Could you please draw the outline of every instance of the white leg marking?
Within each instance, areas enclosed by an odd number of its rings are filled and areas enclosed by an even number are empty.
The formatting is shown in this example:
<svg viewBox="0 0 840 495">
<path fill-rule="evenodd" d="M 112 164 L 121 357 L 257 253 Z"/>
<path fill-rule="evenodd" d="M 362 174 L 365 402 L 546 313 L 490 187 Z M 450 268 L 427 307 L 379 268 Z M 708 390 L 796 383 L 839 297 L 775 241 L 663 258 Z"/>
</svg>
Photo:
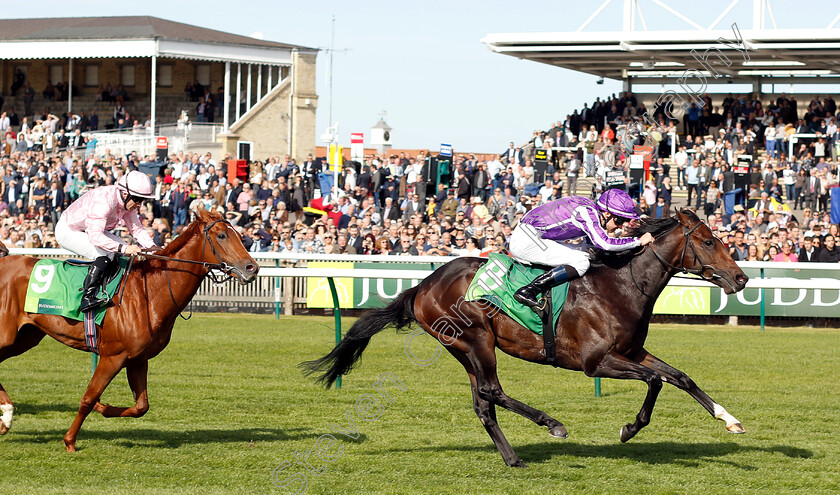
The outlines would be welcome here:
<svg viewBox="0 0 840 495">
<path fill-rule="evenodd" d="M 10 404 L 0 404 L 0 412 L 2 412 L 2 416 L 0 416 L 0 420 L 7 428 L 11 428 L 13 420 L 14 405 Z"/>
<path fill-rule="evenodd" d="M 726 411 L 723 407 L 716 403 L 714 403 L 714 417 L 717 419 L 723 420 L 726 424 L 727 427 L 740 422 L 734 417 Z"/>
</svg>

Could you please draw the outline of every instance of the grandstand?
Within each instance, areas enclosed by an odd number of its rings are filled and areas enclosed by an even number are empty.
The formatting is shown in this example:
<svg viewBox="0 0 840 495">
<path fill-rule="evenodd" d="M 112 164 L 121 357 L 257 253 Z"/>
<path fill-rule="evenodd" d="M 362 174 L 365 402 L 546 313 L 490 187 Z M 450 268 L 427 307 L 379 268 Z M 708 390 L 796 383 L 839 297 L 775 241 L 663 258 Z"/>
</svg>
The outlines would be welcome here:
<svg viewBox="0 0 840 495">
<path fill-rule="evenodd" d="M 661 1 L 643 2 L 639 0 L 605 0 L 575 31 L 527 33 L 495 33 L 486 35 L 481 41 L 493 52 L 622 82 L 622 92 L 611 103 L 620 103 L 616 113 L 593 114 L 591 101 L 585 110 L 582 103 L 576 114 L 591 113 L 587 123 L 596 124 L 599 132 L 606 121 L 615 129 L 635 117 L 649 124 L 664 123 L 663 110 L 673 111 L 680 144 L 689 133 L 696 137 L 701 126 L 693 127 L 680 107 L 698 107 L 703 125 L 701 135 L 711 134 L 717 138 L 721 129 L 734 128 L 733 122 L 741 122 L 744 130 L 753 127 L 756 148 L 752 162 L 762 164 L 765 156 L 763 132 L 771 119 L 794 126 L 793 136 L 788 132 L 784 140 L 786 157 L 796 154 L 803 143 L 812 149 L 819 131 L 826 138 L 827 158 L 834 158 L 833 137 L 814 127 L 813 119 L 829 119 L 837 113 L 833 98 L 825 99 L 818 93 L 788 95 L 775 89 L 804 85 L 835 85 L 840 81 L 837 62 L 840 58 L 840 14 L 833 18 L 825 28 L 807 29 L 778 28 L 771 0 L 752 0 L 750 26 L 741 21 L 730 23 L 735 7 L 746 7 L 747 1 L 735 0 L 716 15 L 713 21 L 705 26 L 682 9 L 678 10 Z M 689 29 L 649 30 L 642 7 L 657 15 Z M 590 31 L 586 28 L 597 18 L 610 17 L 621 28 L 613 31 Z M 582 134 L 574 116 L 557 116 L 564 128 L 573 127 L 572 134 Z M 628 119 L 624 111 L 628 93 L 633 101 L 632 115 Z M 733 119 L 727 123 L 727 111 L 734 111 Z M 676 169 L 671 167 L 672 181 L 676 184 Z M 633 91 L 650 91 L 654 87 L 663 88 L 657 93 Z M 646 110 L 651 116 L 645 120 L 641 117 Z M 671 163 L 671 153 L 662 154 Z"/>
</svg>

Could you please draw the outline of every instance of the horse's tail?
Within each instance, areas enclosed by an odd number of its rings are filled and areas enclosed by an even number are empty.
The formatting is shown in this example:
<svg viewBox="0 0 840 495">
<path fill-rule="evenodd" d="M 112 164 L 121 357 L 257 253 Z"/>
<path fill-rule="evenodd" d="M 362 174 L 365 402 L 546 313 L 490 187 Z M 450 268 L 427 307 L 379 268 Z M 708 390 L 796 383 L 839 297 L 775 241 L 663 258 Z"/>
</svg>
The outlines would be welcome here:
<svg viewBox="0 0 840 495">
<path fill-rule="evenodd" d="M 370 341 L 371 337 L 390 326 L 395 327 L 397 331 L 404 329 L 416 320 L 413 307 L 415 299 L 419 286 L 401 292 L 397 298 L 386 307 L 370 311 L 356 321 L 338 345 L 327 355 L 319 359 L 300 363 L 299 367 L 303 369 L 305 375 L 319 374 L 316 382 L 324 384 L 329 389 L 339 376 L 347 374 L 357 362 Z"/>
</svg>

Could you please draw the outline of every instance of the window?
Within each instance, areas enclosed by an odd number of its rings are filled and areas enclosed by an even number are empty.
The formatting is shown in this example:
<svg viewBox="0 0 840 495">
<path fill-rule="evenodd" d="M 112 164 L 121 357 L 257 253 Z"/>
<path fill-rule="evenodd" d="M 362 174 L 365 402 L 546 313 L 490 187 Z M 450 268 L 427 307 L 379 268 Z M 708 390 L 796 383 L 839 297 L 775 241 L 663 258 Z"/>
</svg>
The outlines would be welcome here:
<svg viewBox="0 0 840 495">
<path fill-rule="evenodd" d="M 195 69 L 196 79 L 201 85 L 206 86 L 210 85 L 210 64 L 202 64 L 200 65 L 196 65 Z"/>
<path fill-rule="evenodd" d="M 127 87 L 131 87 L 135 86 L 135 65 L 126 65 L 121 66 L 121 84 Z"/>
<path fill-rule="evenodd" d="M 157 85 L 161 87 L 172 87 L 173 83 L 172 79 L 173 71 L 173 65 L 159 65 L 157 69 Z"/>
<path fill-rule="evenodd" d="M 98 73 L 99 65 L 85 65 L 85 86 L 90 87 L 97 87 L 99 83 Z"/>
<path fill-rule="evenodd" d="M 252 154 L 253 142 L 241 141 L 237 141 L 237 159 L 252 160 Z"/>
<path fill-rule="evenodd" d="M 51 65 L 49 69 L 50 80 L 51 84 L 55 85 L 56 84 L 64 80 L 63 76 L 63 72 L 64 66 L 62 65 Z"/>
</svg>

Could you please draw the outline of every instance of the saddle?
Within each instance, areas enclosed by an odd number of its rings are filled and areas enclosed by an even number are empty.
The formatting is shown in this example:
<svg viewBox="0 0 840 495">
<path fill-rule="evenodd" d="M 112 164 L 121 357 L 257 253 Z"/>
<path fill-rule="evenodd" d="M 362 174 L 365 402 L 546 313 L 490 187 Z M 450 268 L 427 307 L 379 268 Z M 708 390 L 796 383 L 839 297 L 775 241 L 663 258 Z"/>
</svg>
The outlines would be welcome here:
<svg viewBox="0 0 840 495">
<path fill-rule="evenodd" d="M 84 321 L 84 315 L 78 311 L 82 297 L 82 287 L 91 262 L 83 260 L 69 260 L 43 259 L 37 262 L 32 270 L 27 288 L 24 311 L 31 313 L 40 314 L 60 315 L 78 321 Z M 115 268 L 105 275 L 105 289 L 109 297 L 113 297 L 119 288 L 128 262 L 128 258 L 119 258 L 119 264 L 114 264 Z M 97 324 L 101 324 L 104 319 L 106 308 L 101 308 L 96 311 L 94 319 Z"/>
<path fill-rule="evenodd" d="M 519 324 L 535 333 L 543 336 L 545 342 L 547 359 L 551 360 L 553 355 L 554 330 L 566 299 L 569 285 L 565 283 L 553 288 L 550 293 L 544 295 L 546 304 L 540 314 L 521 304 L 512 297 L 515 292 L 552 267 L 532 265 L 525 265 L 504 254 L 490 253 L 488 260 L 476 273 L 467 290 L 465 301 L 485 300 L 509 316 Z"/>
</svg>

